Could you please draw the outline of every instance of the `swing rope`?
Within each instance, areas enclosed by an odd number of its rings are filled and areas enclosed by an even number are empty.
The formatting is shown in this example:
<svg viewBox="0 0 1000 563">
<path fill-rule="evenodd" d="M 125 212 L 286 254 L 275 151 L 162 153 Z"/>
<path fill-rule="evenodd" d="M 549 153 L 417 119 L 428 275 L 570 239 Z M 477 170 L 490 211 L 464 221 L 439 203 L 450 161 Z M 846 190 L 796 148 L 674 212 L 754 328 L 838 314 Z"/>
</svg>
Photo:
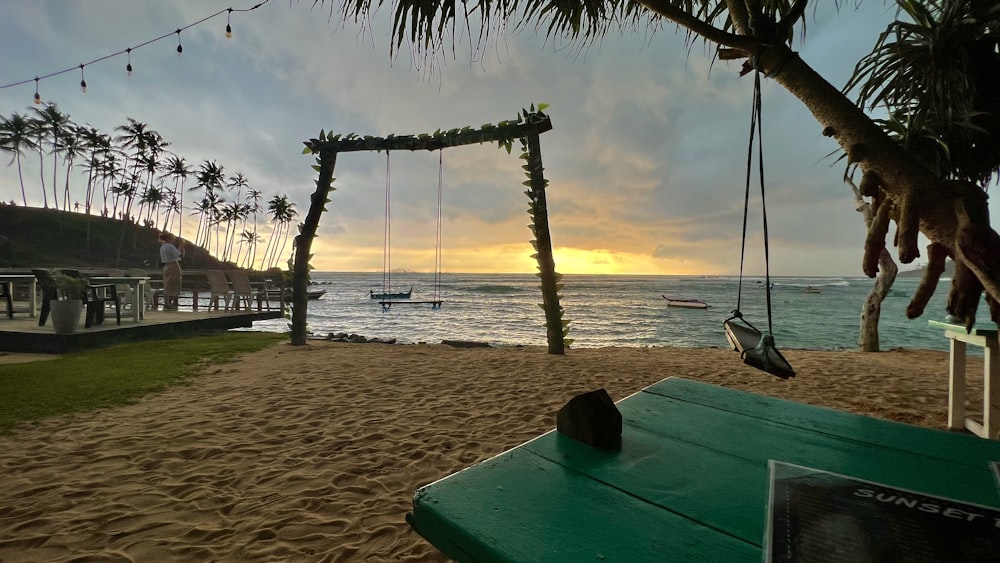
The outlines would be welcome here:
<svg viewBox="0 0 1000 563">
<path fill-rule="evenodd" d="M 383 286 L 382 290 L 383 294 L 388 294 L 391 289 L 391 186 L 391 179 L 390 156 L 388 149 L 386 152 L 386 176 L 384 214 L 384 235 L 383 258 Z"/>
<path fill-rule="evenodd" d="M 754 76 L 754 88 L 747 162 L 739 281 L 736 310 L 732 311 L 732 316 L 723 323 L 728 337 L 734 348 L 739 351 L 744 363 L 785 379 L 794 376 L 794 371 L 776 347 L 773 336 L 771 287 L 769 265 L 769 245 L 763 161 L 762 106 L 760 78 L 759 69 Z M 741 310 L 742 288 L 744 273 L 748 215 L 750 196 L 750 187 L 755 139 L 757 144 L 758 174 L 761 192 L 763 236 L 764 240 L 766 305 L 767 309 L 767 332 L 763 333 L 743 317 Z M 733 320 L 740 320 L 746 327 L 732 323 Z"/>
<path fill-rule="evenodd" d="M 772 319 L 772 309 L 771 286 L 769 270 L 769 242 L 765 192 L 762 139 L 762 113 L 760 72 L 756 70 L 755 74 L 748 153 L 746 168 L 745 197 L 742 230 L 740 269 L 736 309 L 732 313 L 731 319 L 740 319 L 753 328 L 756 328 L 743 318 L 741 310 L 742 284 L 743 284 L 748 215 L 749 206 L 754 142 L 756 137 L 758 153 L 758 173 L 761 192 L 763 233 L 765 264 L 765 285 L 767 312 L 768 333 L 773 334 Z"/>
<path fill-rule="evenodd" d="M 437 218 L 436 237 L 435 260 L 434 283 L 434 302 L 441 302 L 440 294 L 441 294 L 440 288 L 442 264 L 442 238 L 443 182 L 443 151 L 439 151 L 439 169 L 437 193 Z"/>
</svg>

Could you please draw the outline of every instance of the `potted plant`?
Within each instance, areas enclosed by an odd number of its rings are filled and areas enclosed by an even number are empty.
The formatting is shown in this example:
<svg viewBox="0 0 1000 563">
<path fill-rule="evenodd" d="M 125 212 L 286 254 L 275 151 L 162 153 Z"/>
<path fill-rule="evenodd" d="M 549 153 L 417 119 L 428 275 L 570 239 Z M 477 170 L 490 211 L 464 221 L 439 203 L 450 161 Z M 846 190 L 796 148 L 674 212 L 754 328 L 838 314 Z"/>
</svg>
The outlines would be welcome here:
<svg viewBox="0 0 1000 563">
<path fill-rule="evenodd" d="M 54 331 L 58 334 L 72 334 L 79 325 L 87 284 L 82 279 L 61 274 L 53 274 L 53 283 L 56 289 L 58 299 L 50 301 L 50 312 Z"/>
</svg>

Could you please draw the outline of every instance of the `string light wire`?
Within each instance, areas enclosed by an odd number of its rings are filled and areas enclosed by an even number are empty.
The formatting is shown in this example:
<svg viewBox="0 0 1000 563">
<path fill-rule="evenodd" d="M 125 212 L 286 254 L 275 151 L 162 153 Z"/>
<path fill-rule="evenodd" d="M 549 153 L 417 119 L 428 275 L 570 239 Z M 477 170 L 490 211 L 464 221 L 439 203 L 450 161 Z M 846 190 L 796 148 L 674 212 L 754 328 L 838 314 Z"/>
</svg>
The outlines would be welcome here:
<svg viewBox="0 0 1000 563">
<path fill-rule="evenodd" d="M 146 41 L 136 45 L 98 58 L 88 62 L 78 64 L 68 68 L 37 76 L 28 79 L 1 85 L 0 89 L 4 89 L 23 85 L 35 81 L 34 104 L 40 104 L 39 81 L 79 69 L 81 73 L 81 89 L 86 90 L 86 82 L 83 78 L 83 67 L 125 54 L 129 57 L 126 69 L 130 76 L 132 72 L 131 52 L 135 50 L 172 36 L 176 34 L 178 39 L 177 52 L 179 57 L 183 50 L 180 41 L 180 33 L 183 31 L 203 23 L 224 13 L 227 14 L 226 36 L 231 37 L 231 27 L 228 22 L 232 12 L 251 12 L 269 3 L 272 0 L 263 0 L 248 8 L 228 8 L 221 10 L 192 23 L 160 36 Z"/>
</svg>

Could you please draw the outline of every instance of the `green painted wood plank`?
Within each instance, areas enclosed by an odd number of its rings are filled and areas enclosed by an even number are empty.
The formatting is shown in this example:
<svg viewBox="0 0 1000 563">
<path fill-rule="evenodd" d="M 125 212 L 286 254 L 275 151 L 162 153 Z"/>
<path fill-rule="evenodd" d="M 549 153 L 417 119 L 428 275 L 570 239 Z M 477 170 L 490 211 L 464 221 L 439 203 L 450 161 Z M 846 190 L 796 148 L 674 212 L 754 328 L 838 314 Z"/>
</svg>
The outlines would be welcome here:
<svg viewBox="0 0 1000 563">
<path fill-rule="evenodd" d="M 594 480 L 699 523 L 759 547 L 764 537 L 764 522 L 769 484 L 768 465 L 755 462 L 627 425 L 623 431 L 622 448 L 619 452 L 598 450 L 555 432 L 550 432 L 520 447 L 567 469 L 588 476 Z"/>
<path fill-rule="evenodd" d="M 450 556 L 461 561 L 661 561 L 665 560 L 760 561 L 768 494 L 768 459 L 776 459 L 922 492 L 998 507 L 997 490 L 985 459 L 1000 459 L 998 443 L 874 419 L 672 378 L 619 402 L 624 421 L 621 452 L 596 450 L 552 431 L 506 453 L 420 489 L 414 497 L 414 512 L 407 518 L 417 531 Z"/>
<path fill-rule="evenodd" d="M 1000 461 L 1000 442 L 985 440 L 970 435 L 930 429 L 869 417 L 864 417 L 851 413 L 774 398 L 675 377 L 670 377 L 648 387 L 641 392 L 659 395 L 715 408 L 835 436 L 857 442 L 865 442 L 876 446 L 909 451 L 978 467 L 990 461 Z"/>
<path fill-rule="evenodd" d="M 761 561 L 760 548 L 704 526 L 572 470 L 539 457 L 524 448 L 519 448 L 419 489 L 414 498 L 414 509 L 408 519 L 420 534 L 448 555 L 461 561 L 562 562 L 601 561 L 631 563 L 673 561 Z"/>
<path fill-rule="evenodd" d="M 626 427 L 635 427 L 669 438 L 692 443 L 704 450 L 718 451 L 745 459 L 763 468 L 769 459 L 774 459 L 929 493 L 992 506 L 1000 506 L 1000 499 L 988 464 L 985 460 L 978 464 L 942 459 L 936 455 L 847 439 L 811 430 L 658 395 L 641 393 L 620 406 Z M 862 425 L 879 421 L 857 416 Z M 919 429 L 930 436 L 939 431 Z M 974 445 L 980 446 L 987 441 L 979 440 Z M 961 438 L 946 433 L 948 438 Z"/>
</svg>

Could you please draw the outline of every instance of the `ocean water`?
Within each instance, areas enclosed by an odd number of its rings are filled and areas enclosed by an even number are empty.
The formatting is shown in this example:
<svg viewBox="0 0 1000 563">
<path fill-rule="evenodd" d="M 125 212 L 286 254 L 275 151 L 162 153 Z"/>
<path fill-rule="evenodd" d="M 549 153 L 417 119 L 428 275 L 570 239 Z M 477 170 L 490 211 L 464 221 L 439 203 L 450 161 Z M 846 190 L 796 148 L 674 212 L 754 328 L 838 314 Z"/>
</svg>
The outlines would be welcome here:
<svg viewBox="0 0 1000 563">
<path fill-rule="evenodd" d="M 371 338 L 395 339 L 401 343 L 438 342 L 444 339 L 479 341 L 497 345 L 546 345 L 539 279 L 531 274 L 443 274 L 438 288 L 443 305 L 436 311 L 429 305 L 395 305 L 386 313 L 368 293 L 383 290 L 382 273 L 344 273 L 314 272 L 312 288 L 327 291 L 319 300 L 310 300 L 307 319 L 309 332 L 320 337 L 332 333 L 352 333 Z M 769 330 L 763 278 L 743 278 L 742 289 L 737 277 L 565 275 L 561 300 L 574 348 L 667 346 L 688 347 L 727 347 L 722 324 L 736 307 L 739 294 L 742 316 L 763 332 Z M 867 278 L 772 277 L 772 331 L 778 349 L 857 349 L 859 316 L 873 281 Z M 948 281 L 942 280 L 923 317 L 913 320 L 905 318 L 905 308 L 919 280 L 915 278 L 898 278 L 892 294 L 883 303 L 880 325 L 880 349 L 909 348 L 947 350 L 948 344 L 941 331 L 928 326 L 927 320 L 944 320 Z M 404 291 L 413 285 L 412 301 L 434 299 L 435 286 L 433 274 L 393 273 L 391 290 Z M 675 298 L 698 298 L 710 304 L 709 310 L 697 310 L 668 307 L 663 295 Z M 289 321 L 280 319 L 254 323 L 255 330 L 286 331 Z M 978 314 L 981 327 L 990 324 L 985 303 Z M 803 292 L 807 286 L 821 289 L 820 293 Z"/>
</svg>

